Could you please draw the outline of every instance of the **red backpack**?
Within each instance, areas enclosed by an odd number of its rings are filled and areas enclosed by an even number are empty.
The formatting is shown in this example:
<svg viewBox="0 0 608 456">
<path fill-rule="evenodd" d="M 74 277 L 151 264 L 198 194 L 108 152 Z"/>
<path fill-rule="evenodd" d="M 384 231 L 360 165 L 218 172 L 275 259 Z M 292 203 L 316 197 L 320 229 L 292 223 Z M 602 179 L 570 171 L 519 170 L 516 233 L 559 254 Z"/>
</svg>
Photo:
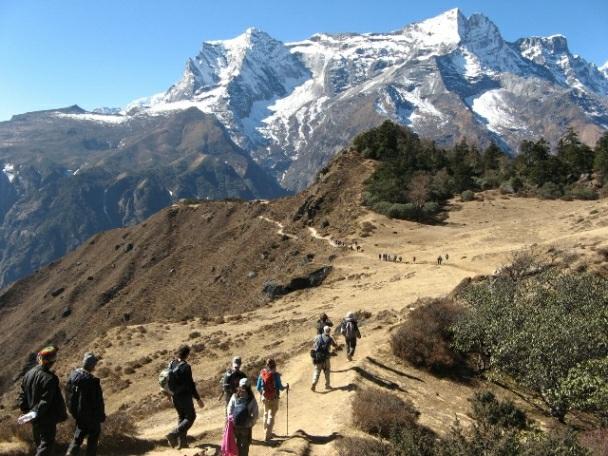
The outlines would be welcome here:
<svg viewBox="0 0 608 456">
<path fill-rule="evenodd" d="M 275 381 L 273 372 L 268 369 L 264 368 L 260 374 L 262 379 L 263 385 L 263 397 L 267 399 L 275 399 L 277 396 Z"/>
</svg>

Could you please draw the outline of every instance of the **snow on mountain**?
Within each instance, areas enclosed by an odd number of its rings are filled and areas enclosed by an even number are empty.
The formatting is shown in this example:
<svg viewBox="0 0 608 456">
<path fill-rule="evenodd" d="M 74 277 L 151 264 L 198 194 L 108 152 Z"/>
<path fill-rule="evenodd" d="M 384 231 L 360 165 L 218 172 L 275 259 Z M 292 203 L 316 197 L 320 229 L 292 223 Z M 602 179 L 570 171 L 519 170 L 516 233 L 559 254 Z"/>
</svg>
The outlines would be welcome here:
<svg viewBox="0 0 608 456">
<path fill-rule="evenodd" d="M 308 173 L 308 181 L 328 154 L 349 140 L 354 128 L 366 128 L 387 117 L 410 126 L 423 135 L 445 142 L 456 141 L 466 134 L 477 140 L 495 140 L 507 148 L 515 149 L 522 138 L 555 132 L 555 128 L 538 120 L 548 116 L 555 123 L 591 124 L 596 131 L 608 125 L 608 68 L 601 69 L 570 53 L 564 36 L 522 38 L 514 43 L 505 42 L 494 22 L 479 13 L 466 18 L 459 9 L 452 9 L 436 17 L 414 23 L 394 32 L 370 33 L 316 34 L 306 40 L 285 44 L 256 29 L 251 29 L 231 40 L 205 42 L 196 56 L 187 60 L 182 78 L 165 92 L 134 101 L 122 111 L 129 115 L 157 115 L 194 106 L 202 111 L 216 115 L 234 140 L 287 185 L 301 187 L 304 181 L 289 182 L 294 164 L 304 161 L 297 173 Z M 568 106 L 569 113 L 558 119 L 557 106 Z"/>
<path fill-rule="evenodd" d="M 603 72 L 606 77 L 608 77 L 608 61 L 607 61 L 598 69 Z"/>
<path fill-rule="evenodd" d="M 10 163 L 5 163 L 3 167 L 2 172 L 5 174 L 11 184 L 13 182 L 16 176 L 15 165 Z"/>
</svg>

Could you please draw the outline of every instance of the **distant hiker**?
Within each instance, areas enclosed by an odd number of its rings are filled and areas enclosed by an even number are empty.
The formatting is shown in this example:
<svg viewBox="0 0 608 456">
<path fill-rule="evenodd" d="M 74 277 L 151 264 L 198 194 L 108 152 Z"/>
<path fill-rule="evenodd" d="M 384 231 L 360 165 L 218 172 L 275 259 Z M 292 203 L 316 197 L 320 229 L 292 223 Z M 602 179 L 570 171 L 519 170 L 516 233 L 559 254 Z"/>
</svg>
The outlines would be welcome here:
<svg viewBox="0 0 608 456">
<path fill-rule="evenodd" d="M 23 377 L 18 402 L 20 409 L 24 414 L 18 418 L 18 424 L 32 423 L 33 438 L 36 446 L 36 456 L 52 455 L 56 436 L 56 429 L 57 423 L 65 421 L 67 417 L 65 402 L 60 389 L 58 377 L 51 370 L 57 359 L 58 348 L 49 345 L 37 354 L 37 361 L 38 365 L 29 370 Z"/>
<path fill-rule="evenodd" d="M 324 312 L 320 316 L 319 320 L 317 321 L 316 326 L 317 334 L 319 335 L 323 334 L 323 331 L 324 327 L 328 326 L 329 327 L 333 327 L 333 322 L 330 321 L 328 317 Z"/>
<path fill-rule="evenodd" d="M 356 318 L 353 312 L 348 312 L 345 318 L 340 325 L 340 333 L 344 336 L 347 349 L 347 359 L 351 362 L 355 351 L 358 338 L 361 338 L 361 336 Z"/>
<path fill-rule="evenodd" d="M 265 441 L 269 441 L 271 438 L 277 411 L 279 407 L 280 391 L 288 389 L 290 384 L 282 385 L 281 374 L 276 371 L 276 362 L 272 359 L 268 359 L 265 366 L 261 371 L 257 380 L 257 390 L 260 394 L 263 407 L 263 423 L 265 434 Z"/>
<path fill-rule="evenodd" d="M 382 255 L 380 254 L 378 254 L 379 260 L 382 260 Z"/>
<path fill-rule="evenodd" d="M 237 443 L 238 451 L 238 456 L 248 456 L 249 452 L 249 447 L 252 440 L 252 428 L 257 420 L 259 415 L 259 409 L 248 379 L 242 378 L 239 382 L 236 392 L 232 396 L 227 407 L 227 416 L 234 421 L 234 431 Z"/>
<path fill-rule="evenodd" d="M 245 373 L 241 371 L 242 360 L 240 356 L 235 356 L 232 360 L 231 367 L 227 369 L 227 370 L 222 378 L 222 382 L 223 394 L 225 401 L 225 405 L 227 406 L 232 396 L 237 390 L 240 380 L 247 377 Z"/>
<path fill-rule="evenodd" d="M 326 389 L 331 389 L 330 374 L 330 350 L 331 346 L 337 347 L 338 346 L 334 339 L 330 334 L 332 329 L 328 326 L 325 326 L 321 335 L 317 335 L 314 340 L 313 347 L 311 351 L 311 356 L 313 359 L 314 370 L 311 389 L 314 393 L 322 370 L 324 372 Z"/>
<path fill-rule="evenodd" d="M 445 255 L 445 260 L 448 261 L 449 259 L 449 255 L 447 252 Z"/>
<path fill-rule="evenodd" d="M 403 257 L 399 256 L 398 260 L 401 264 L 402 260 L 402 258 Z"/>
<path fill-rule="evenodd" d="M 188 447 L 187 438 L 187 432 L 193 424 L 196 418 L 196 414 L 193 401 L 194 398 L 201 409 L 205 406 L 197 391 L 196 386 L 193 380 L 191 366 L 187 363 L 187 359 L 190 353 L 190 347 L 187 345 L 181 345 L 175 353 L 175 359 L 170 362 L 167 371 L 167 387 L 165 391 L 171 395 L 173 404 L 178 414 L 178 425 L 166 437 L 169 444 L 172 448 L 177 447 L 180 449 Z"/>
<path fill-rule="evenodd" d="M 438 256 L 437 260 L 437 264 L 440 265 L 442 264 L 442 256 Z"/>
<path fill-rule="evenodd" d="M 412 262 L 415 263 L 416 263 L 416 256 L 413 256 Z"/>
<path fill-rule="evenodd" d="M 70 374 L 66 386 L 66 400 L 69 412 L 76 421 L 76 427 L 72 441 L 68 447 L 67 456 L 73 456 L 78 455 L 85 438 L 87 439 L 87 445 L 86 456 L 96 456 L 98 442 L 101 430 L 101 424 L 106 420 L 104 400 L 99 378 L 93 375 L 99 359 L 92 353 L 85 353 L 81 368 L 76 369 Z"/>
</svg>

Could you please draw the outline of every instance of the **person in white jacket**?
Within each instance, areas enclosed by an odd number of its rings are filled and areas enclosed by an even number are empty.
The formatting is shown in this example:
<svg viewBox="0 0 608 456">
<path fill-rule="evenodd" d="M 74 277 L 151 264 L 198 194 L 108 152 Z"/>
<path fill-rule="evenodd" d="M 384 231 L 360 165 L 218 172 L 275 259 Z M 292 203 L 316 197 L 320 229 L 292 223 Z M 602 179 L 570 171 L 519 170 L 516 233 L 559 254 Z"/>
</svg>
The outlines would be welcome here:
<svg viewBox="0 0 608 456">
<path fill-rule="evenodd" d="M 246 377 L 239 381 L 239 385 L 236 392 L 232 396 L 227 407 L 227 415 L 232 417 L 235 425 L 234 430 L 238 448 L 239 456 L 248 456 L 249 452 L 249 447 L 252 440 L 252 429 L 258 419 L 259 413 L 258 405 L 252 390 L 250 382 Z"/>
</svg>

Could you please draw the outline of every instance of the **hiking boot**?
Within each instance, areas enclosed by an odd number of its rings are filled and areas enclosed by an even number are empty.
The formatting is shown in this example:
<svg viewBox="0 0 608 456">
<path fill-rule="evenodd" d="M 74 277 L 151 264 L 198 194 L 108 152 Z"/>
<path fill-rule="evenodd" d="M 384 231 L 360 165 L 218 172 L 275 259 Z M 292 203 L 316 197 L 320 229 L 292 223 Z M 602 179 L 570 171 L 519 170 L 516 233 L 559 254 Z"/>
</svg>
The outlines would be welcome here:
<svg viewBox="0 0 608 456">
<path fill-rule="evenodd" d="M 167 434 L 166 436 L 168 443 L 171 448 L 175 448 L 178 444 L 178 440 L 176 435 L 169 433 L 171 434 Z"/>
<path fill-rule="evenodd" d="M 177 448 L 181 450 L 182 449 L 184 449 L 189 448 L 189 444 L 187 443 L 187 439 L 183 438 L 185 439 L 179 439 L 178 442 L 178 446 Z"/>
</svg>

